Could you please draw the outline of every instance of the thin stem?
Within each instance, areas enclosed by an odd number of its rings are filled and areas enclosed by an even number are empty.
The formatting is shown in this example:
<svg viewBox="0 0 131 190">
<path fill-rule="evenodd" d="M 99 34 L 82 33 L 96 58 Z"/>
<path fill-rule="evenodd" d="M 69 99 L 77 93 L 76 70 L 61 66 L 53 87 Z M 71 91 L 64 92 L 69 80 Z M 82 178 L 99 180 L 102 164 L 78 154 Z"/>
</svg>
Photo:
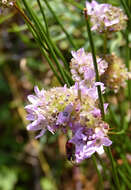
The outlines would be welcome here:
<svg viewBox="0 0 131 190">
<path fill-rule="evenodd" d="M 67 37 L 73 48 L 76 50 L 77 48 L 73 41 L 71 36 L 69 35 L 67 31 L 62 24 L 58 17 L 54 11 L 51 7 L 47 0 L 44 0 L 45 3 L 48 8 L 52 14 L 54 18 L 55 18 L 57 22 L 60 26 L 63 31 Z"/>
<path fill-rule="evenodd" d="M 125 60 L 126 66 L 129 72 L 129 66 L 130 56 L 130 52 L 129 49 L 130 51 L 129 45 L 129 41 L 128 36 L 129 38 L 128 34 L 129 35 L 128 29 L 126 29 L 125 34 L 126 41 L 125 54 Z"/>
<path fill-rule="evenodd" d="M 32 33 L 34 37 L 34 38 L 37 42 L 39 45 L 39 47 L 42 53 L 48 62 L 49 65 L 51 69 L 54 73 L 54 74 L 59 82 L 60 82 L 60 83 L 63 87 L 64 84 L 59 75 L 58 74 L 58 73 L 52 62 L 49 57 L 47 53 L 46 53 L 44 48 L 42 48 L 41 44 L 40 44 L 38 39 L 37 39 L 33 33 Z"/>
<path fill-rule="evenodd" d="M 37 42 L 38 43 L 43 55 L 44 55 L 50 66 L 56 77 L 62 86 L 64 84 L 58 74 L 58 73 L 55 68 L 50 59 L 46 53 L 44 49 L 44 48 L 41 47 L 41 44 L 42 46 L 44 45 L 39 42 L 41 42 L 41 39 L 38 40 L 35 35 L 36 33 L 39 39 L 41 37 L 39 36 L 37 31 L 32 23 L 29 19 L 25 14 L 24 11 L 19 8 L 16 4 L 15 2 L 14 5 L 15 8 L 20 14 L 24 19 L 26 22 L 32 33 L 32 34 Z"/>
<path fill-rule="evenodd" d="M 126 132 L 128 128 L 128 123 L 125 117 L 123 119 L 123 126 L 122 124 L 123 128 L 122 130 L 118 132 L 113 132 L 115 131 L 111 132 L 108 132 L 108 134 L 122 135 L 122 134 L 126 133 Z"/>
<path fill-rule="evenodd" d="M 114 111 L 110 105 L 109 108 L 109 113 L 112 119 L 112 120 L 117 127 L 120 127 L 120 123 L 117 117 L 116 116 Z"/>
<path fill-rule="evenodd" d="M 52 58 L 53 58 L 60 73 L 65 83 L 69 86 L 70 86 L 70 84 L 67 77 L 66 76 L 64 70 L 62 66 L 59 62 L 57 58 L 51 43 L 50 43 L 49 39 L 44 32 L 44 28 L 42 24 L 40 22 L 35 13 L 29 6 L 29 5 L 26 0 L 23 0 L 23 2 L 26 8 L 30 14 L 31 17 L 35 24 L 38 28 L 47 45 L 49 49 L 52 56 Z"/>
<path fill-rule="evenodd" d="M 36 33 L 37 33 L 35 28 L 31 21 L 30 20 L 25 14 L 24 11 L 19 8 L 15 2 L 13 5 L 13 6 L 20 14 L 24 19 L 28 24 L 29 22 L 29 24 Z"/>
<path fill-rule="evenodd" d="M 51 39 L 49 31 L 48 26 L 47 20 L 42 6 L 41 3 L 41 1 L 39 0 L 37 0 L 40 10 L 42 14 L 43 18 L 46 28 L 46 33 L 45 32 L 43 28 L 43 31 L 44 33 L 48 35 L 48 39 L 56 52 L 59 57 L 60 57 L 64 64 L 65 68 L 69 70 L 69 67 L 64 57 L 53 41 Z"/>
<path fill-rule="evenodd" d="M 120 0 L 121 3 L 124 8 L 126 13 L 131 20 L 131 17 L 130 10 L 129 10 L 127 5 L 125 1 L 126 0 Z"/>
<path fill-rule="evenodd" d="M 119 180 L 117 173 L 116 164 L 112 155 L 110 147 L 108 147 L 107 149 L 106 147 L 107 153 L 111 161 L 112 168 L 112 172 L 114 180 L 114 184 L 115 183 L 117 188 L 120 189 L 120 185 Z"/>
<path fill-rule="evenodd" d="M 92 52 L 93 61 L 96 74 L 96 82 L 99 82 L 100 80 L 98 70 L 96 58 L 95 49 L 93 40 L 91 31 L 90 26 L 89 19 L 87 13 L 87 11 L 88 10 L 84 9 L 85 16 L 87 27 L 88 35 L 91 48 Z M 112 155 L 110 148 L 109 146 L 107 149 L 108 155 L 110 159 L 112 165 L 112 169 L 113 173 L 112 171 L 114 178 L 114 182 L 115 182 L 118 189 L 120 189 L 120 186 L 118 178 L 117 171 L 115 166 L 115 162 Z M 101 91 L 101 87 L 99 86 L 96 88 L 98 89 L 98 93 L 100 104 L 101 111 L 103 119 L 104 121 L 105 117 L 104 108 L 102 95 Z"/>
<path fill-rule="evenodd" d="M 13 6 L 24 19 L 28 26 L 28 24 L 29 24 L 33 30 L 37 35 L 39 37 L 40 41 L 39 41 L 46 51 L 48 52 L 48 49 L 47 49 L 42 41 L 41 37 L 35 27 L 30 20 L 25 14 L 23 10 L 18 6 L 16 5 L 18 4 L 14 3 Z"/>
<path fill-rule="evenodd" d="M 125 183 L 128 187 L 130 190 L 131 188 L 131 183 L 130 182 L 120 169 L 118 171 L 121 177 Z"/>
<path fill-rule="evenodd" d="M 49 40 L 53 47 L 58 56 L 60 57 L 64 64 L 65 68 L 69 71 L 69 66 L 63 55 L 59 49 L 59 47 L 58 49 L 56 45 L 51 39 L 49 35 Z"/>
<path fill-rule="evenodd" d="M 101 156 L 98 155 L 100 154 L 96 154 L 96 156 L 100 163 L 103 169 L 103 176 L 109 180 L 110 180 L 110 176 L 108 175 L 106 171 L 107 171 L 107 167 L 105 163 L 101 157 Z"/>
<path fill-rule="evenodd" d="M 97 166 L 96 158 L 95 155 L 92 155 L 92 159 L 97 173 L 101 187 L 101 190 L 104 190 L 103 181 L 101 174 Z"/>
<path fill-rule="evenodd" d="M 127 170 L 131 177 L 131 169 L 130 165 L 129 165 L 125 155 L 123 154 L 121 154 L 121 157 L 124 163 Z"/>
<path fill-rule="evenodd" d="M 92 53 L 93 61 L 94 66 L 96 75 L 96 82 L 100 82 L 100 80 L 98 70 L 96 58 L 96 56 L 94 44 L 91 31 L 90 26 L 89 19 L 87 15 L 87 11 L 88 10 L 84 9 L 85 17 L 86 19 L 87 29 L 89 40 Z M 102 94 L 100 85 L 97 86 L 97 87 L 100 104 L 100 107 L 102 115 L 103 121 L 105 118 L 104 107 Z"/>
<path fill-rule="evenodd" d="M 58 73 L 52 63 L 49 57 L 43 48 L 40 47 L 41 51 L 48 62 L 52 70 L 60 83 L 60 84 L 64 85 L 61 79 L 58 74 Z"/>
<path fill-rule="evenodd" d="M 37 0 L 39 7 L 43 17 L 44 22 L 46 27 L 46 32 L 48 36 L 49 34 L 48 25 L 44 11 L 42 6 L 40 0 Z"/>
<path fill-rule="evenodd" d="M 125 34 L 126 38 L 126 42 L 125 55 L 125 60 L 126 66 L 129 72 L 130 68 L 130 52 L 129 41 L 128 36 L 129 38 L 129 30 L 127 27 L 126 32 L 126 36 Z M 131 98 L 131 80 L 128 79 L 127 83 L 128 87 L 128 95 L 130 101 Z M 131 107 L 131 104 L 130 105 Z"/>
</svg>

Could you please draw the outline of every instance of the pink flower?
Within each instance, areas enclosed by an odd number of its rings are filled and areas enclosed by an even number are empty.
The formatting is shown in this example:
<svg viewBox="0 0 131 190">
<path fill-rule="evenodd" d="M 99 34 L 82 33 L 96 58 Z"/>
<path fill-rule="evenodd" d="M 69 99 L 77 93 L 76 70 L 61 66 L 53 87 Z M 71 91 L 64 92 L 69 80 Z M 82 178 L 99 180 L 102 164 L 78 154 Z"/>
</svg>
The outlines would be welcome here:
<svg viewBox="0 0 131 190">
<path fill-rule="evenodd" d="M 93 0 L 92 2 L 88 2 L 87 0 L 86 4 L 87 14 L 90 15 L 90 19 L 92 26 L 92 28 L 91 29 L 96 31 L 100 33 L 105 32 L 110 32 L 119 31 L 125 29 L 126 25 L 127 17 L 120 8 L 112 6 L 111 4 L 99 4 L 95 1 Z"/>
</svg>

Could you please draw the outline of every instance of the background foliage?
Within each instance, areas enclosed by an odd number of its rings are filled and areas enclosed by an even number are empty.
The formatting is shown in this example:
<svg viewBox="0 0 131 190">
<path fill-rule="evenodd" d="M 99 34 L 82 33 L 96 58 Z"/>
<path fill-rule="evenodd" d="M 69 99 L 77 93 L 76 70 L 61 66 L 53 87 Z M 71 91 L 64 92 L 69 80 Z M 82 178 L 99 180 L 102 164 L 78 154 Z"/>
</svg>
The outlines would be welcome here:
<svg viewBox="0 0 131 190">
<path fill-rule="evenodd" d="M 34 140 L 34 134 L 27 132 L 26 128 L 27 122 L 24 107 L 26 103 L 26 98 L 28 94 L 32 93 L 34 85 L 47 89 L 53 86 L 60 86 L 59 82 L 52 72 L 40 46 L 43 48 L 41 42 L 45 40 L 42 33 L 39 33 L 38 22 L 34 23 L 25 5 L 25 1 L 18 1 L 18 6 L 22 8 L 38 30 L 39 36 L 35 41 L 34 37 L 28 27 L 19 13 L 13 8 L 4 9 L 0 17 L 0 79 L 0 131 L 0 190 L 25 190 L 29 189 L 40 190 L 59 190 L 63 189 L 68 190 L 77 189 L 75 190 L 86 189 L 100 189 L 99 182 L 93 163 L 91 159 L 84 161 L 79 168 L 71 164 L 66 158 L 64 147 L 67 139 L 61 134 L 56 134 L 53 136 L 48 133 L 42 137 L 39 141 Z M 45 3 L 41 0 L 42 6 L 47 20 L 49 33 L 51 39 L 56 45 L 64 56 L 66 62 L 69 64 L 71 56 L 70 51 L 73 49 L 83 47 L 87 50 L 90 50 L 83 11 L 85 0 L 79 0 L 75 1 L 71 0 L 50 0 L 49 2 L 55 13 L 73 41 L 74 47 L 72 45 L 69 38 L 61 28 L 54 16 L 47 7 Z M 130 147 L 131 139 L 131 122 L 127 123 L 131 115 L 130 101 L 131 96 L 129 89 L 124 89 L 116 96 L 112 93 L 108 93 L 108 100 L 111 105 L 107 119 L 116 132 L 121 131 L 119 135 L 110 135 L 113 142 L 112 150 L 113 156 L 116 160 L 120 179 L 122 181 L 121 186 L 121 190 L 131 189 L 131 145 Z M 127 66 L 130 59 L 131 51 L 131 38 L 130 21 L 128 21 L 128 26 L 126 31 L 118 32 L 110 39 L 108 39 L 107 49 L 108 53 L 114 52 L 126 61 Z M 104 178 L 105 189 L 115 189 L 112 179 L 110 162 L 104 154 L 102 160 L 97 159 L 98 166 Z M 40 23 L 46 28 L 42 13 L 38 5 L 38 1 L 34 0 L 30 0 L 29 4 L 31 9 L 35 12 Z M 103 53 L 103 36 L 93 33 L 97 54 Z M 122 7 L 120 0 L 104 0 L 114 5 Z M 102 165 L 105 164 L 109 171 L 103 171 Z M 127 1 L 128 8 L 131 10 L 131 2 Z M 54 61 L 52 55 L 49 60 Z M 47 40 L 49 38 L 46 32 Z M 58 57 L 60 63 L 60 54 Z M 103 3 L 102 0 L 98 2 Z"/>
</svg>

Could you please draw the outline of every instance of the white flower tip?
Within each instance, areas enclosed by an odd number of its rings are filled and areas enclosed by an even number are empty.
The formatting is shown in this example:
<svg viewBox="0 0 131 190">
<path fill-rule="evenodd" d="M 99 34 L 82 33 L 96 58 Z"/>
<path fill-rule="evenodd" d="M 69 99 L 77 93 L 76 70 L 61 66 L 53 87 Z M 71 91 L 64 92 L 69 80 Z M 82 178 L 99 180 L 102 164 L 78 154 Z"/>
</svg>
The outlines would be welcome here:
<svg viewBox="0 0 131 190">
<path fill-rule="evenodd" d="M 32 130 L 31 129 L 30 125 L 28 125 L 27 128 L 28 131 Z"/>
<path fill-rule="evenodd" d="M 103 146 L 100 146 L 97 150 L 96 152 L 101 155 L 105 152 L 104 151 Z"/>
</svg>

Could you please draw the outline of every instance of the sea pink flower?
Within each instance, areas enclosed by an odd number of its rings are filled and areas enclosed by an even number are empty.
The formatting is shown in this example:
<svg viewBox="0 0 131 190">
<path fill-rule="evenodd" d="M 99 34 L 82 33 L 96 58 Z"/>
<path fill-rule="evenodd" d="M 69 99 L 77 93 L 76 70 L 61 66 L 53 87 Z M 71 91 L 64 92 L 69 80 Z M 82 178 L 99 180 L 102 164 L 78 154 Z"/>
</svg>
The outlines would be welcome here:
<svg viewBox="0 0 131 190">
<path fill-rule="evenodd" d="M 101 82 L 95 82 L 95 74 L 92 56 L 89 52 L 87 55 L 82 47 L 81 49 L 76 52 L 74 50 L 72 53 L 73 57 L 71 61 L 71 72 L 75 81 L 75 85 L 69 88 L 65 85 L 64 87 L 60 87 L 52 88 L 48 90 L 41 89 L 40 91 L 38 87 L 34 87 L 35 95 L 29 95 L 28 98 L 30 104 L 25 107 L 27 113 L 27 118 L 30 122 L 26 129 L 39 132 L 36 138 L 42 137 L 47 130 L 53 134 L 59 130 L 66 134 L 70 129 L 73 137 L 68 141 L 73 149 L 75 156 L 75 161 L 78 163 L 87 158 L 91 157 L 93 153 L 97 152 L 100 153 L 103 151 L 103 146 L 110 146 L 112 142 L 111 142 L 107 136 L 109 125 L 103 121 L 101 116 L 101 112 L 98 106 L 98 97 L 97 86 L 99 85 L 103 94 L 105 90 L 105 85 Z M 107 67 L 107 63 L 101 58 L 97 57 L 97 59 L 99 74 L 102 75 L 105 71 Z M 104 109 L 106 113 L 106 111 L 108 104 L 104 104 Z M 72 156 L 68 154 L 68 158 L 72 159 Z"/>
<path fill-rule="evenodd" d="M 90 17 L 90 19 L 92 26 L 92 28 L 91 29 L 100 33 L 105 32 L 110 32 L 119 31 L 125 29 L 126 25 L 127 17 L 120 8 L 112 6 L 111 4 L 100 4 L 98 3 L 94 0 L 91 1 L 93 2 L 88 2 L 87 0 L 86 5 L 87 13 Z"/>
<path fill-rule="evenodd" d="M 72 77 L 74 81 L 79 83 L 79 84 L 83 86 L 83 85 L 90 88 L 90 87 L 94 85 L 95 79 L 95 73 L 93 61 L 92 54 L 90 53 L 86 53 L 84 50 L 84 48 L 80 48 L 80 49 L 75 52 L 76 51 L 73 51 L 71 52 L 73 57 L 71 60 L 70 66 L 71 70 Z M 101 76 L 104 73 L 108 66 L 107 62 L 101 58 L 97 56 L 96 58 L 98 66 L 99 75 Z"/>
<path fill-rule="evenodd" d="M 111 145 L 112 143 L 112 142 L 103 131 L 100 130 L 96 133 L 94 132 L 92 128 L 90 128 L 82 127 L 78 129 L 73 137 L 70 141 L 71 143 L 75 144 L 75 158 L 77 163 L 78 163 L 87 158 L 90 158 L 96 151 L 98 154 L 102 154 L 104 151 L 103 146 L 107 146 L 107 147 Z"/>
</svg>

